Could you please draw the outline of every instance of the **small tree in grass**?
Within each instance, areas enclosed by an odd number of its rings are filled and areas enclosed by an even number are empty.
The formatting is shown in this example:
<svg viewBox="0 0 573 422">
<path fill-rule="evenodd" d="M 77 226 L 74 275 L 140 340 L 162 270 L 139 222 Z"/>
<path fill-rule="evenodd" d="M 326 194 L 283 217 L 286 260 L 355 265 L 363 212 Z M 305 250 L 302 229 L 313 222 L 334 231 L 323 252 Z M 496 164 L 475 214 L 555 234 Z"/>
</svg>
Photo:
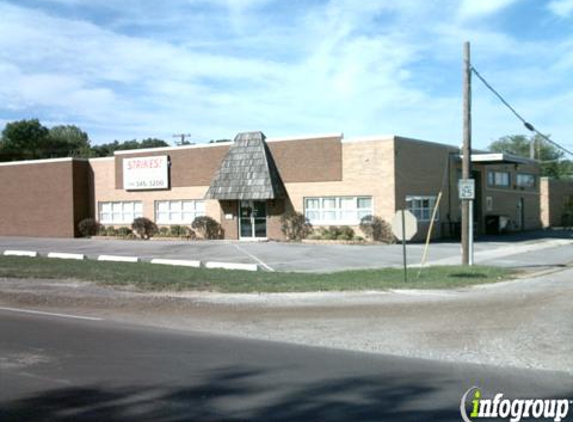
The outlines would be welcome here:
<svg viewBox="0 0 573 422">
<path fill-rule="evenodd" d="M 147 218 L 143 217 L 139 217 L 134 220 L 131 226 L 133 231 L 137 235 L 142 239 L 148 239 L 155 235 L 158 231 L 157 225 L 152 221 Z"/>
<path fill-rule="evenodd" d="M 309 236 L 313 232 L 313 227 L 309 220 L 301 213 L 297 212 L 288 212 L 281 216 L 281 230 L 285 236 L 289 240 L 294 240 L 299 241 Z"/>
</svg>

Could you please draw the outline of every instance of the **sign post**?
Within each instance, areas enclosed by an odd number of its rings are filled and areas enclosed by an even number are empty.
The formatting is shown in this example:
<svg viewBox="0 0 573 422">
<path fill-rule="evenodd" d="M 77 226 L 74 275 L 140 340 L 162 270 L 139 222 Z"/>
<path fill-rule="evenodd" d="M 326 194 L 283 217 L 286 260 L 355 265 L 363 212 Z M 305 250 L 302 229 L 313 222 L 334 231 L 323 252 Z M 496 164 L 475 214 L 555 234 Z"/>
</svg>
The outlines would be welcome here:
<svg viewBox="0 0 573 422">
<path fill-rule="evenodd" d="M 473 264 L 473 248 L 474 250 L 473 239 L 474 235 L 473 230 L 473 208 L 473 204 L 475 197 L 475 179 L 460 179 L 458 182 L 459 199 L 463 201 L 463 200 L 467 200 L 468 204 L 468 218 L 469 222 L 468 231 L 468 263 L 471 267 Z"/>
<path fill-rule="evenodd" d="M 395 214 L 391 224 L 393 233 L 397 239 L 402 241 L 404 274 L 404 281 L 407 282 L 407 265 L 406 242 L 407 240 L 411 240 L 417 232 L 417 218 L 408 210 L 399 210 Z"/>
</svg>

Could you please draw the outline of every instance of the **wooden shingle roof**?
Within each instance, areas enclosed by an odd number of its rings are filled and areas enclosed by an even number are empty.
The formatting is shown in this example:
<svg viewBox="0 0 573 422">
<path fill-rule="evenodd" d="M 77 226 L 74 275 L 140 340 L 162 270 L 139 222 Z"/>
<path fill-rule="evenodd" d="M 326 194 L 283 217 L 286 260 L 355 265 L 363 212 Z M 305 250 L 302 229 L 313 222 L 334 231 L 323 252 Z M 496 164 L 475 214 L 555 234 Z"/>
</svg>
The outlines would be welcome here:
<svg viewBox="0 0 573 422">
<path fill-rule="evenodd" d="M 284 197 L 286 192 L 276 166 L 265 141 L 265 135 L 261 132 L 244 132 L 237 135 L 227 154 L 223 160 L 219 169 L 214 177 L 204 199 L 231 200 L 244 200 L 251 199 L 255 200 L 274 199 Z"/>
</svg>

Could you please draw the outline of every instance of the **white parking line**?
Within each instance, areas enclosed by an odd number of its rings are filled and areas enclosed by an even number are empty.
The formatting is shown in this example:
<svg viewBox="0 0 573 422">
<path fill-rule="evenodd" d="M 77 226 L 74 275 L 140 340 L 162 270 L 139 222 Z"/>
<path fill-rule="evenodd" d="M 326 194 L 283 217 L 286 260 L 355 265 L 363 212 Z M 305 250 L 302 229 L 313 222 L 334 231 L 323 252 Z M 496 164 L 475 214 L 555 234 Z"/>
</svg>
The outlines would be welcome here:
<svg viewBox="0 0 573 422">
<path fill-rule="evenodd" d="M 39 315 L 48 316 L 52 316 L 64 318 L 76 319 L 96 321 L 102 321 L 102 318 L 85 316 L 56 313 L 24 309 L 4 307 L 0 307 L 0 310 L 14 312 L 25 313 Z"/>
<path fill-rule="evenodd" d="M 275 270 L 264 262 L 254 255 L 245 250 L 239 246 L 235 243 L 233 243 L 233 246 L 250 257 L 255 260 L 262 266 L 269 271 L 274 272 Z"/>
</svg>

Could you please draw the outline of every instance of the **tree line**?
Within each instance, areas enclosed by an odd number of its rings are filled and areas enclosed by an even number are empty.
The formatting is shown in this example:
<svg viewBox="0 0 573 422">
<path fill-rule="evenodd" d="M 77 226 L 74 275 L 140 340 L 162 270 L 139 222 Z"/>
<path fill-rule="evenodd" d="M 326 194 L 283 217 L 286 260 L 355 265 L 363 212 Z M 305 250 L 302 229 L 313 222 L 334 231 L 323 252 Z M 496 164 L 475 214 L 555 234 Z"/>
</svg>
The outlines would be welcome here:
<svg viewBox="0 0 573 422">
<path fill-rule="evenodd" d="M 30 119 L 11 122 L 6 124 L 2 132 L 0 140 L 0 161 L 9 161 L 67 157 L 80 157 L 87 158 L 113 156 L 114 151 L 121 150 L 162 147 L 170 146 L 167 142 L 156 138 L 149 138 L 141 141 L 129 140 L 121 142 L 116 140 L 110 143 L 92 145 L 87 133 L 73 125 L 59 125 L 48 128 L 41 124 L 38 119 Z"/>
<path fill-rule="evenodd" d="M 140 141 L 135 140 L 117 141 L 92 146 L 88 134 L 75 125 L 59 125 L 49 128 L 42 125 L 38 119 L 31 119 L 7 123 L 2 132 L 0 140 L 0 161 L 7 161 L 67 157 L 80 157 L 87 158 L 113 156 L 114 151 L 121 150 L 161 147 L 170 146 L 163 139 L 149 138 Z M 546 142 L 539 136 L 510 135 L 502 137 L 490 144 L 488 150 L 495 152 L 502 152 L 529 158 L 531 141 L 534 145 L 535 159 L 539 160 L 541 168 L 541 175 L 556 178 L 572 177 L 573 173 L 573 162 L 565 158 L 564 152 L 552 145 Z M 211 143 L 230 140 L 211 140 Z"/>
</svg>

